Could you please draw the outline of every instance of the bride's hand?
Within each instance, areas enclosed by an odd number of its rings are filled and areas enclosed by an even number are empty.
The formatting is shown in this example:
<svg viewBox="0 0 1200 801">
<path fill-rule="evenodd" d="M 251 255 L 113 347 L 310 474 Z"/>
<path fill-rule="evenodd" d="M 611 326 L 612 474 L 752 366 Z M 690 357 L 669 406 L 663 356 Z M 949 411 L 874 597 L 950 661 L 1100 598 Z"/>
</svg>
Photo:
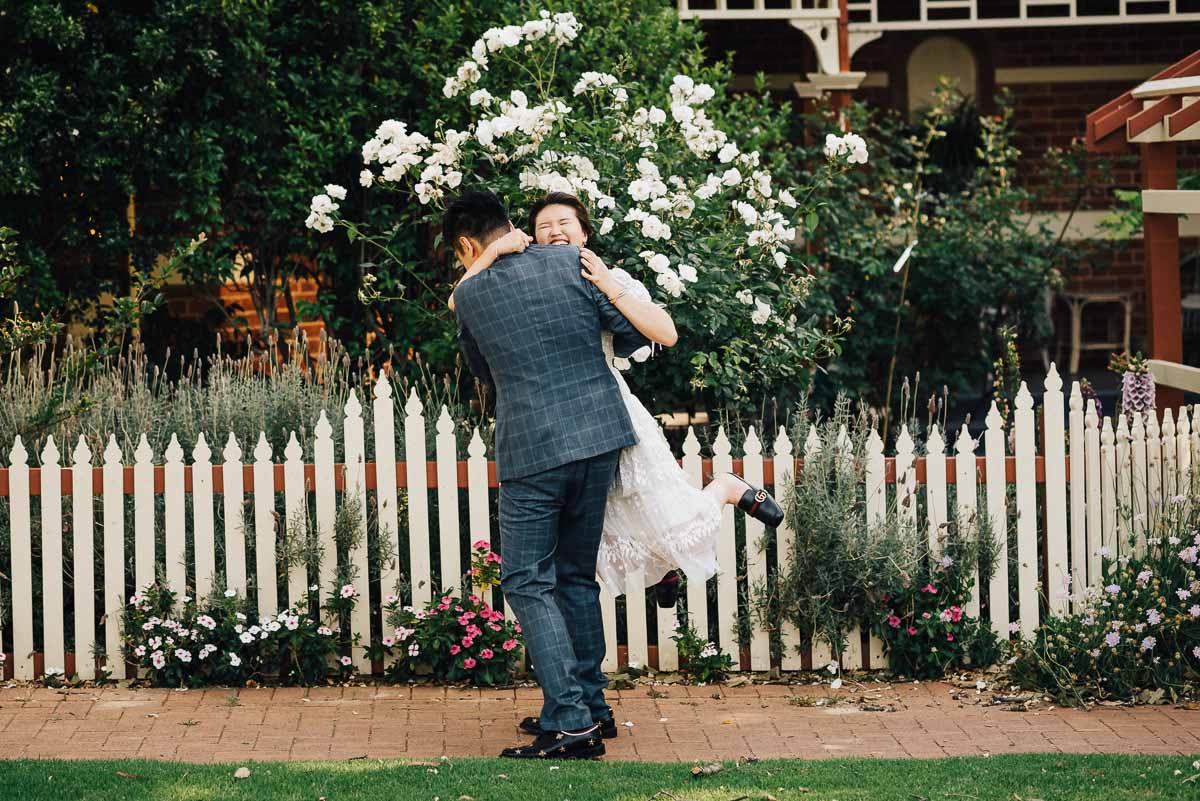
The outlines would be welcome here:
<svg viewBox="0 0 1200 801">
<path fill-rule="evenodd" d="M 532 242 L 532 237 L 521 230 L 514 228 L 503 236 L 493 242 L 491 246 L 496 257 L 510 254 L 523 252 Z"/>
<path fill-rule="evenodd" d="M 601 292 L 610 297 L 620 291 L 620 285 L 616 280 L 607 266 L 599 256 L 587 248 L 581 248 L 580 253 L 583 266 L 582 275 L 585 279 L 593 283 Z"/>
</svg>

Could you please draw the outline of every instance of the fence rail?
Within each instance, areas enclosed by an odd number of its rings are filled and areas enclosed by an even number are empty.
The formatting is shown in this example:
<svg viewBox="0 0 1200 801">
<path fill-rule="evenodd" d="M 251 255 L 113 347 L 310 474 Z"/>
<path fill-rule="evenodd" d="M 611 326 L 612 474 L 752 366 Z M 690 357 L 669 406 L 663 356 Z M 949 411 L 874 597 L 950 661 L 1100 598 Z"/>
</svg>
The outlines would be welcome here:
<svg viewBox="0 0 1200 801">
<path fill-rule="evenodd" d="M 162 573 L 173 587 L 203 596 L 219 585 L 254 595 L 261 615 L 297 601 L 313 578 L 327 594 L 339 565 L 326 558 L 314 576 L 276 563 L 276 549 L 284 524 L 312 530 L 327 554 L 338 553 L 333 530 L 340 503 L 356 501 L 363 533 L 371 523 L 397 554 L 396 562 L 377 566 L 381 580 L 367 588 L 351 622 L 352 631 L 368 642 L 384 596 L 402 575 L 409 577 L 413 604 L 460 583 L 468 541 L 495 541 L 495 468 L 477 431 L 459 454 L 453 421 L 444 407 L 433 423 L 433 454 L 426 451 L 428 420 L 417 396 L 408 397 L 402 420 L 394 419 L 391 381 L 381 376 L 375 386 L 369 433 L 356 394 L 344 407 L 344 442 L 338 455 L 325 411 L 315 425 L 310 464 L 293 432 L 279 460 L 261 433 L 249 460 L 232 434 L 218 454 L 201 435 L 188 463 L 175 436 L 157 462 L 144 435 L 129 466 L 112 437 L 98 460 L 81 437 L 66 464 L 53 438 L 43 443 L 34 468 L 26 444 L 18 437 L 0 474 L 0 503 L 7 504 L 9 565 L 0 564 L 0 598 L 11 598 L 12 615 L 0 632 L 9 676 L 28 680 L 48 668 L 73 668 L 81 678 L 90 679 L 104 663 L 115 678 L 126 678 L 129 667 L 120 659 L 75 658 L 74 654 L 118 653 L 123 604 L 132 591 Z M 1043 613 L 1067 611 L 1067 578 L 1077 587 L 1099 582 L 1099 547 L 1120 553 L 1130 533 L 1143 540 L 1158 506 L 1193 486 L 1194 466 L 1200 463 L 1200 406 L 1102 422 L 1074 384 L 1068 398 L 1053 366 L 1045 381 L 1042 426 L 1037 427 L 1032 396 L 1022 384 L 1009 432 L 994 405 L 979 442 L 963 426 L 950 443 L 936 426 L 929 433 L 922 458 L 906 428 L 901 431 L 892 457 L 874 432 L 866 443 L 866 520 L 876 525 L 892 513 L 928 532 L 931 544 L 951 511 L 969 525 L 981 500 L 1002 553 L 1007 552 L 1010 520 L 1015 522 L 1017 573 L 1002 558 L 988 586 L 976 587 L 967 611 L 978 616 L 986 598 L 986 618 L 997 635 L 1009 637 L 1010 595 L 1015 595 L 1015 621 L 1026 636 L 1035 630 Z M 750 624 L 748 643 L 738 640 L 750 614 L 738 590 L 766 579 L 789 551 L 796 532 L 781 526 L 774 552 L 761 547 L 765 532 L 757 521 L 746 520 L 743 552 L 738 552 L 734 513 L 725 509 L 716 578 L 688 584 L 687 607 L 698 631 L 714 630 L 717 644 L 745 669 L 766 670 L 772 666 L 769 632 Z M 821 446 L 813 431 L 805 443 L 793 443 L 781 427 L 766 457 L 758 432 L 750 428 L 738 459 L 722 430 L 706 458 L 693 431 L 682 446 L 681 466 L 697 487 L 715 472 L 732 470 L 781 493 Z M 602 591 L 609 671 L 628 661 L 671 671 L 679 666 L 671 635 L 674 612 L 656 608 L 643 596 L 622 603 Z M 829 643 L 803 642 L 793 626 L 783 625 L 781 669 L 817 668 L 833 659 Z M 881 641 L 856 629 L 841 657 L 844 668 L 881 667 L 884 663 Z M 368 576 L 366 537 L 340 557 Z M 373 670 L 364 647 L 352 654 L 360 671 Z M 364 462 L 366 436 L 373 436 L 377 462 Z M 396 454 L 396 425 L 403 425 L 405 453 Z"/>
</svg>

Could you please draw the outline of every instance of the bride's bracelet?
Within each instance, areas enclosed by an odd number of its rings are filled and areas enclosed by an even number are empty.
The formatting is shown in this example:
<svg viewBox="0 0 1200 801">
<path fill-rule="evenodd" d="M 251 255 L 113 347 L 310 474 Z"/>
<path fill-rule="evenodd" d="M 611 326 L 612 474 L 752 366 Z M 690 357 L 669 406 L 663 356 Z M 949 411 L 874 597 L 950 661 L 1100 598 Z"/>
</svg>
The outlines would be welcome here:
<svg viewBox="0 0 1200 801">
<path fill-rule="evenodd" d="M 610 303 L 615 304 L 621 297 L 625 296 L 628 290 L 623 287 L 616 295 L 608 298 Z"/>
</svg>

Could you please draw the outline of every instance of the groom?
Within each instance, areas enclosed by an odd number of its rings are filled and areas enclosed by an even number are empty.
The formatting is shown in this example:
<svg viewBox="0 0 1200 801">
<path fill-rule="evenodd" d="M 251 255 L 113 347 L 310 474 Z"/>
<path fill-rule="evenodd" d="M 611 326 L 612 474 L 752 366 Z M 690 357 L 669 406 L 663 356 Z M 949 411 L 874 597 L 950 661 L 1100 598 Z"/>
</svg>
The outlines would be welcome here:
<svg viewBox="0 0 1200 801">
<path fill-rule="evenodd" d="M 623 357 L 649 343 L 582 274 L 578 249 L 571 246 L 535 246 L 499 259 L 489 268 L 459 284 L 454 294 L 461 346 L 473 375 L 495 388 L 503 592 L 519 620 L 544 699 L 540 717 L 525 719 L 520 728 L 537 735 L 531 745 L 505 749 L 500 756 L 539 759 L 591 758 L 605 754 L 602 738 L 617 736 L 603 692 L 608 683 L 600 667 L 606 650 L 595 570 L 608 492 L 616 472 L 619 450 L 637 441 L 617 384 L 606 363 L 601 344 L 602 329 L 614 333 L 614 351 Z M 443 237 L 467 269 L 491 243 L 512 228 L 505 207 L 492 192 L 467 192 L 449 205 L 443 221 Z"/>
</svg>

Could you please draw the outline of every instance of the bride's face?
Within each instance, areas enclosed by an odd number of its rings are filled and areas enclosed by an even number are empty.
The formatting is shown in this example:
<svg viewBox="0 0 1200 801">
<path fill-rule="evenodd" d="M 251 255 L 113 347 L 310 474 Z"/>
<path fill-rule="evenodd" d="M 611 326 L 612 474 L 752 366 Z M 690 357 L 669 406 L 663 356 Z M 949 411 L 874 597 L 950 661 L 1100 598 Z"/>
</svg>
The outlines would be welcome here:
<svg viewBox="0 0 1200 801">
<path fill-rule="evenodd" d="M 586 244 L 587 239 L 574 209 L 567 205 L 553 204 L 546 207 L 539 212 L 534 222 L 534 240 L 540 245 L 573 245 L 581 247 Z"/>
</svg>

